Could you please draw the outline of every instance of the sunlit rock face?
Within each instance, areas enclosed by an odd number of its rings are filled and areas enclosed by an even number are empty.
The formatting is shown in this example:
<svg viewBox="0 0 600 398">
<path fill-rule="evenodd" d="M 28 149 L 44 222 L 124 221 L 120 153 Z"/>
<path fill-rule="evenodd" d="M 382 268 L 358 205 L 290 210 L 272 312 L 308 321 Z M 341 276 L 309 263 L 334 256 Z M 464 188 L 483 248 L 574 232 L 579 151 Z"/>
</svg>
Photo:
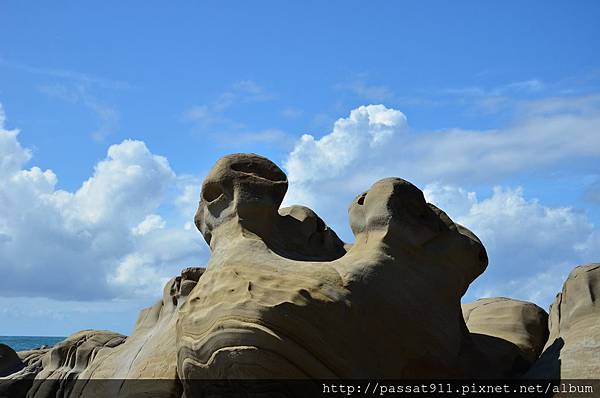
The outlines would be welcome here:
<svg viewBox="0 0 600 398">
<path fill-rule="evenodd" d="M 75 396 L 96 397 L 110 396 L 131 397 L 149 394 L 167 398 L 181 397 L 182 386 L 177 378 L 176 353 L 176 339 L 175 326 L 178 315 L 178 311 L 204 271 L 203 268 L 190 267 L 183 270 L 180 276 L 173 278 L 167 282 L 163 290 L 163 297 L 154 305 L 141 311 L 132 334 L 124 343 L 113 349 L 104 351 L 80 374 L 80 379 L 122 379 L 123 383 L 104 383 L 100 385 L 79 383 Z M 156 383 L 142 383 L 135 381 L 140 380 L 162 380 Z"/>
<path fill-rule="evenodd" d="M 181 309 L 177 323 L 178 371 L 180 379 L 233 378 L 260 378 L 461 377 L 466 371 L 461 360 L 461 348 L 468 335 L 461 313 L 460 298 L 472 281 L 483 272 L 487 264 L 486 250 L 472 232 L 455 223 L 442 211 L 426 202 L 421 191 L 405 180 L 394 178 L 380 180 L 350 203 L 349 218 L 356 240 L 348 251 L 332 230 L 312 210 L 302 207 L 279 209 L 287 188 L 287 177 L 277 166 L 266 158 L 250 154 L 229 155 L 218 161 L 204 181 L 195 223 L 212 250 L 212 256 L 205 272 Z"/>
<path fill-rule="evenodd" d="M 0 344 L 0 396 L 40 398 L 53 397 L 186 397 L 205 396 L 206 379 L 332 379 L 541 378 L 596 378 L 600 372 L 600 263 L 574 268 L 548 314 L 535 304 L 506 298 L 488 298 L 461 305 L 460 300 L 470 285 L 486 268 L 488 260 L 484 246 L 470 230 L 452 221 L 443 211 L 425 201 L 422 191 L 400 177 L 379 180 L 349 203 L 348 219 L 356 240 L 345 244 L 312 209 L 297 205 L 280 209 L 288 184 L 286 174 L 270 160 L 254 154 L 233 154 L 219 159 L 203 183 L 195 223 L 213 253 L 206 268 L 188 267 L 165 284 L 162 298 L 153 306 L 142 310 L 131 337 L 112 332 L 88 330 L 76 333 L 54 347 L 16 353 Z"/>
<path fill-rule="evenodd" d="M 93 365 L 97 357 L 119 346 L 125 341 L 126 337 L 118 333 L 107 331 L 86 330 L 75 333 L 51 348 L 40 349 L 19 353 L 25 365 L 20 371 L 8 376 L 15 384 L 11 387 L 10 382 L 0 381 L 0 396 L 16 397 L 42 398 L 79 396 L 74 391 L 77 387 L 77 381 L 89 366 Z"/>
<path fill-rule="evenodd" d="M 563 286 L 562 292 L 558 294 L 550 309 L 549 324 L 549 336 L 541 356 L 529 373 L 528 377 L 536 378 L 540 377 L 558 379 L 597 379 L 600 375 L 600 263 L 581 265 L 572 270 Z"/>
</svg>

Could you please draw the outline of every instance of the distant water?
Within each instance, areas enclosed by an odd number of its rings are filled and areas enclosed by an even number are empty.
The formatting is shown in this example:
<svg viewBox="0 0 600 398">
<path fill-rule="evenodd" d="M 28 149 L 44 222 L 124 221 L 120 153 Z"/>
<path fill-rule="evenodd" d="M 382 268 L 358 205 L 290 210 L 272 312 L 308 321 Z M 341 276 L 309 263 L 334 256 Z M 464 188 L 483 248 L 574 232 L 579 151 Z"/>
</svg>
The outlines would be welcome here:
<svg viewBox="0 0 600 398">
<path fill-rule="evenodd" d="M 16 351 L 21 351 L 33 349 L 38 348 L 43 345 L 52 346 L 61 341 L 65 339 L 65 337 L 34 336 L 0 336 L 0 343 L 6 344 L 12 348 Z"/>
</svg>

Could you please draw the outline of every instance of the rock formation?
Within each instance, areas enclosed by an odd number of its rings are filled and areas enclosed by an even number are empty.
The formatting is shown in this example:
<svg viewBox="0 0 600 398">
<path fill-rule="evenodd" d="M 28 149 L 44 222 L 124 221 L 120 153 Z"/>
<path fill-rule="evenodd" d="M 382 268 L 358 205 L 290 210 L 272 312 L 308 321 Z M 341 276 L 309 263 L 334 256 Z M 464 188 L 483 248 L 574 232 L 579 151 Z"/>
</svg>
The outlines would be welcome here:
<svg viewBox="0 0 600 398">
<path fill-rule="evenodd" d="M 24 361 L 27 365 L 17 372 L 9 376 L 13 383 L 0 383 L 0 398 L 5 391 L 11 392 L 5 396 L 18 396 L 25 388 L 28 397 L 34 398 L 57 397 L 69 396 L 79 376 L 86 368 L 92 364 L 96 356 L 106 350 L 116 347 L 125 340 L 125 336 L 112 332 L 104 331 L 86 330 L 74 334 L 50 349 L 41 349 L 23 353 Z"/>
<path fill-rule="evenodd" d="M 268 159 L 252 154 L 238 154 L 221 157 L 203 183 L 195 223 L 213 253 L 206 268 L 188 268 L 166 284 L 161 301 L 141 312 L 133 333 L 129 338 L 110 332 L 83 331 L 52 348 L 19 353 L 18 357 L 8 351 L 0 365 L 8 380 L 31 380 L 25 391 L 13 389 L 12 396 L 51 397 L 137 396 L 150 393 L 166 397 L 201 396 L 206 385 L 192 382 L 199 379 L 410 378 L 596 377 L 600 372 L 600 309 L 596 303 L 600 288 L 600 264 L 579 267 L 573 271 L 550 311 L 548 328 L 548 314 L 534 304 L 503 298 L 484 299 L 461 306 L 460 300 L 471 283 L 486 269 L 488 259 L 484 246 L 472 232 L 451 220 L 446 213 L 425 201 L 422 191 L 401 178 L 383 178 L 353 200 L 347 213 L 356 240 L 351 244 L 344 243 L 314 211 L 302 206 L 280 207 L 289 183 L 283 171 Z M 99 392 L 90 380 L 122 380 Z M 159 386 L 132 382 L 140 379 L 163 379 Z"/>
<path fill-rule="evenodd" d="M 97 397 L 114 396 L 131 397 L 151 393 L 164 397 L 181 397 L 181 384 L 177 378 L 176 360 L 175 325 L 178 309 L 203 273 L 204 268 L 185 268 L 180 276 L 171 279 L 165 286 L 162 299 L 153 306 L 141 311 L 132 335 L 128 337 L 111 332 L 89 330 L 76 333 L 50 349 L 40 349 L 21 352 L 20 359 L 25 365 L 20 371 L 12 374 L 11 379 L 17 382 L 16 386 L 22 390 L 25 385 L 31 398 L 39 398 L 59 396 L 74 396 Z M 89 379 L 111 379 L 124 380 L 123 382 L 103 384 L 76 382 Z M 128 381 L 141 379 L 164 379 L 159 383 L 140 383 Z M 0 393 L 3 387 L 0 383 Z"/>
<path fill-rule="evenodd" d="M 10 347 L 4 344 L 0 344 L 0 377 L 5 377 L 21 370 L 25 366 L 21 359 L 15 351 Z"/>
<path fill-rule="evenodd" d="M 460 367 L 460 347 L 465 335 L 459 300 L 472 280 L 486 268 L 487 258 L 484 248 L 473 234 L 452 222 L 446 214 L 425 202 L 422 192 L 407 181 L 392 178 L 379 181 L 353 201 L 349 210 L 351 227 L 356 237 L 354 245 L 342 256 L 343 243 L 318 228 L 308 234 L 296 224 L 289 222 L 277 211 L 287 188 L 286 175 L 267 159 L 253 155 L 233 155 L 222 158 L 208 175 L 203 185 L 200 204 L 194 221 L 213 251 L 207 270 L 180 311 L 177 330 L 179 375 L 181 379 L 237 377 L 242 378 L 280 378 L 455 377 L 465 374 Z M 289 245 L 314 234 L 311 245 Z M 336 253 L 339 258 L 327 262 Z"/>
<path fill-rule="evenodd" d="M 463 316 L 470 334 L 474 352 L 470 364 L 471 374 L 482 377 L 503 378 L 520 376 L 528 370 L 540 355 L 548 336 L 548 314 L 541 308 L 531 303 L 505 298 L 486 298 L 462 306 Z"/>
<path fill-rule="evenodd" d="M 152 392 L 143 389 L 151 388 L 153 393 L 163 397 L 181 397 L 181 386 L 177 378 L 175 328 L 179 309 L 203 273 L 204 268 L 185 268 L 180 276 L 171 279 L 165 286 L 162 299 L 153 306 L 143 310 L 139 316 L 132 334 L 125 342 L 112 350 L 103 352 L 96 359 L 80 376 L 84 379 L 123 379 L 127 380 L 150 379 L 162 379 L 166 381 L 152 385 L 126 382 L 110 385 L 116 391 L 107 391 L 105 385 L 100 394 L 96 395 L 90 389 L 96 387 L 82 385 L 80 389 L 82 394 L 89 397 L 105 395 L 110 392 L 113 396 L 134 396 L 139 394 Z"/>
<path fill-rule="evenodd" d="M 600 378 L 600 264 L 596 263 L 577 267 L 570 273 L 562 289 L 551 306 L 549 320 L 549 335 L 542 354 L 540 358 L 528 374 L 532 378 L 595 379 Z"/>
</svg>

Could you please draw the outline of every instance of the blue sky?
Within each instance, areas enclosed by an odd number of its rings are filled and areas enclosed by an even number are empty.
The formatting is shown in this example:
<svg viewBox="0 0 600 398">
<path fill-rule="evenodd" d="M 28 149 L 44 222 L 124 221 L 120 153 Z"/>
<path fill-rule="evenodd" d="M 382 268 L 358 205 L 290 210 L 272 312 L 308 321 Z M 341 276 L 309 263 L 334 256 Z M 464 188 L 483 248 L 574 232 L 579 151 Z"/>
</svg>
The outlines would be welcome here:
<svg viewBox="0 0 600 398">
<path fill-rule="evenodd" d="M 311 205 L 345 240 L 352 241 L 345 214 L 351 198 L 379 178 L 392 175 L 407 178 L 425 191 L 428 198 L 480 235 L 490 254 L 490 267 L 465 296 L 466 302 L 485 295 L 506 295 L 531 300 L 547 308 L 569 270 L 577 264 L 600 260 L 600 7 L 597 2 L 397 2 L 393 1 L 235 2 L 126 2 L 36 4 L 13 1 L 0 5 L 0 23 L 4 34 L 0 46 L 0 180 L 0 271 L 0 334 L 65 335 L 84 328 L 106 328 L 129 333 L 139 309 L 158 299 L 164 279 L 186 266 L 205 263 L 209 253 L 200 236 L 190 225 L 202 178 L 217 158 L 230 152 L 254 152 L 270 157 L 287 171 L 292 185 L 286 202 Z"/>
</svg>

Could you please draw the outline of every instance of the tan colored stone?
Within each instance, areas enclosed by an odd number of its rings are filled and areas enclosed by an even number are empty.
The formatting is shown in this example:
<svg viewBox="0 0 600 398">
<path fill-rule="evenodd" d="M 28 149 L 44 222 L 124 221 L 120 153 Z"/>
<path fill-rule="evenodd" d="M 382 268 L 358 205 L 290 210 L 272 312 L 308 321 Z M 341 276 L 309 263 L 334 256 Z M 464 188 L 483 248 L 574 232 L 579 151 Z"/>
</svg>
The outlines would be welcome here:
<svg viewBox="0 0 600 398">
<path fill-rule="evenodd" d="M 599 263 L 574 269 L 550 313 L 550 339 L 546 342 L 546 312 L 533 304 L 504 298 L 484 299 L 460 306 L 460 299 L 474 279 L 484 271 L 488 261 L 485 249 L 473 232 L 451 220 L 445 212 L 426 202 L 420 189 L 400 178 L 381 179 L 353 200 L 348 211 L 355 242 L 344 244 L 317 214 L 304 206 L 280 207 L 287 188 L 287 176 L 270 160 L 253 154 L 233 154 L 219 159 L 204 182 L 194 222 L 213 252 L 207 268 L 189 267 L 166 284 L 161 301 L 141 312 L 131 337 L 103 331 L 80 331 L 51 349 L 22 352 L 17 358 L 26 366 L 7 378 L 16 381 L 36 377 L 26 389 L 14 390 L 9 394 L 34 398 L 62 396 L 110 396 L 131 397 L 152 394 L 168 397 L 201 396 L 203 387 L 193 379 L 280 378 L 410 378 L 519 377 L 535 362 L 527 377 L 596 377 L 600 372 Z M 126 380 L 109 386 L 86 381 L 111 379 Z M 148 378 L 164 380 L 157 385 L 132 382 Z M 545 352 L 536 361 L 545 342 Z"/>
<path fill-rule="evenodd" d="M 125 379 L 122 384 L 92 383 L 88 385 L 81 385 L 81 393 L 88 397 L 103 397 L 111 391 L 111 395 L 125 397 L 152 393 L 162 397 L 181 397 L 181 384 L 177 378 L 176 357 L 176 339 L 175 326 L 178 315 L 178 310 L 187 298 L 186 292 L 191 291 L 205 270 L 196 266 L 182 270 L 182 275 L 169 280 L 163 290 L 163 298 L 153 306 L 145 309 L 140 313 L 133 332 L 124 344 L 102 354 L 81 374 L 80 379 Z M 163 380 L 155 383 L 141 383 L 134 381 L 142 379 Z M 115 390 L 109 391 L 112 386 Z"/>
<path fill-rule="evenodd" d="M 471 303 L 462 305 L 463 315 L 475 346 L 481 355 L 479 362 L 473 358 L 471 374 L 489 377 L 500 378 L 520 376 L 527 371 L 540 355 L 548 336 L 547 324 L 548 320 L 548 315 L 543 309 L 532 303 L 499 297 L 481 299 Z"/>
<path fill-rule="evenodd" d="M 195 221 L 213 252 L 206 271 L 181 309 L 177 324 L 178 372 L 181 380 L 199 378 L 268 378 L 445 377 L 464 376 L 460 354 L 462 341 L 468 333 L 461 315 L 460 297 L 472 281 L 488 265 L 485 250 L 473 233 L 452 222 L 446 214 L 426 202 L 421 191 L 409 182 L 395 178 L 381 180 L 355 199 L 349 209 L 350 223 L 357 240 L 348 250 L 320 225 L 315 213 L 306 208 L 278 209 L 287 188 L 286 175 L 269 160 L 255 155 L 238 154 L 225 157 L 218 161 L 205 180 Z M 300 222 L 285 222 L 290 215 Z M 310 240 L 315 232 L 323 238 Z"/>
<path fill-rule="evenodd" d="M 550 335 L 541 356 L 529 373 L 529 377 L 573 379 L 598 379 L 600 375 L 600 264 L 596 263 L 576 267 L 569 275 L 563 286 L 562 292 L 558 294 L 550 309 L 549 324 Z"/>
<path fill-rule="evenodd" d="M 58 396 L 68 396 L 75 386 L 75 382 L 82 372 L 93 363 L 94 359 L 105 351 L 109 350 L 123 343 L 126 337 L 117 333 L 107 331 L 85 330 L 74 334 L 51 348 L 40 356 L 37 362 L 31 364 L 23 371 L 33 368 L 39 368 L 28 394 L 28 398 L 42 398 Z M 31 373 L 24 372 L 23 376 L 32 377 Z M 18 379 L 23 375 L 15 374 L 13 378 Z"/>
</svg>

